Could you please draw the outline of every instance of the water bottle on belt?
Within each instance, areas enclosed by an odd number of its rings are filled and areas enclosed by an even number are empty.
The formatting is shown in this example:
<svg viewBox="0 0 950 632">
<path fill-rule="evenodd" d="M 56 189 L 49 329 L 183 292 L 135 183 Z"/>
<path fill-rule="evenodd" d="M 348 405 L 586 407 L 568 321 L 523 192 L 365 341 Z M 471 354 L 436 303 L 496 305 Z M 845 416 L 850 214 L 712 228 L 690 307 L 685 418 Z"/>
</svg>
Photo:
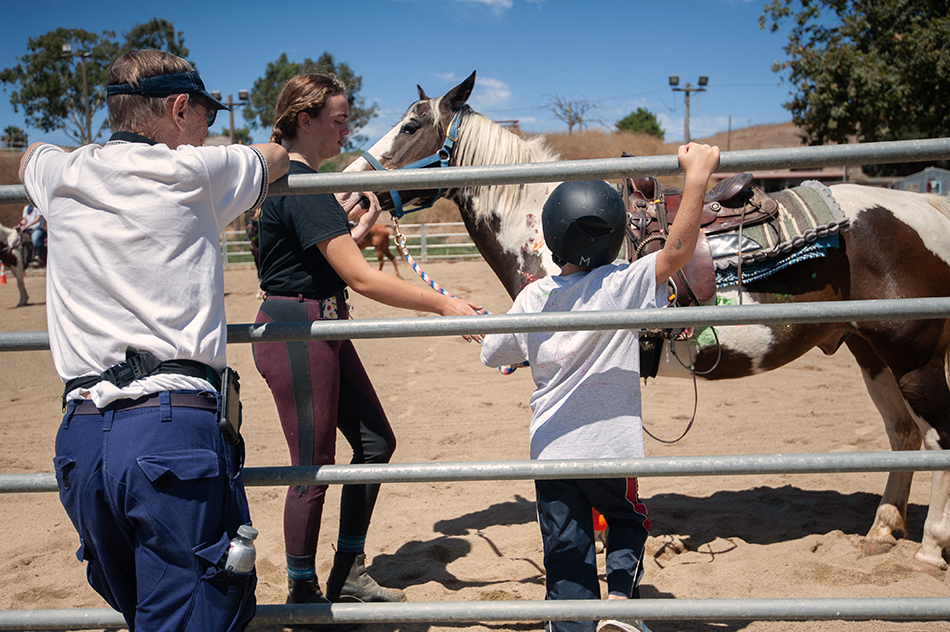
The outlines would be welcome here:
<svg viewBox="0 0 950 632">
<path fill-rule="evenodd" d="M 253 540 L 258 536 L 258 530 L 248 525 L 241 525 L 237 530 L 237 535 L 230 541 L 225 564 L 225 570 L 234 573 L 248 573 L 252 571 L 254 567 L 256 558 L 256 551 Z"/>
</svg>

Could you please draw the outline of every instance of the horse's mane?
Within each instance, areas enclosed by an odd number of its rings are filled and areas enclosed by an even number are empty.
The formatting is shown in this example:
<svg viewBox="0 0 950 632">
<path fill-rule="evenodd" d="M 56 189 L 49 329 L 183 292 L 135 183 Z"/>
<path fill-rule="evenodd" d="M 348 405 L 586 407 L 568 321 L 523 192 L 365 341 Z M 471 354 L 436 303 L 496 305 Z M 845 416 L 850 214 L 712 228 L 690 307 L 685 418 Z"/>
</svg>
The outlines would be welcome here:
<svg viewBox="0 0 950 632">
<path fill-rule="evenodd" d="M 6 227 L 0 224 L 0 247 L 5 246 L 12 247 L 16 240 L 17 236 L 17 232 L 15 229 Z"/>
<path fill-rule="evenodd" d="M 544 138 L 539 135 L 526 140 L 470 108 L 462 115 L 461 130 L 456 148 L 455 158 L 457 166 L 480 166 L 502 164 L 516 164 L 557 161 L 560 156 L 546 146 Z M 476 210 L 479 215 L 486 214 L 493 210 L 498 213 L 517 208 L 529 185 L 486 185 L 467 188 L 477 203 Z M 433 112 L 438 112 L 441 98 L 434 100 L 431 106 Z M 434 117 L 436 125 L 440 124 L 438 117 Z"/>
</svg>

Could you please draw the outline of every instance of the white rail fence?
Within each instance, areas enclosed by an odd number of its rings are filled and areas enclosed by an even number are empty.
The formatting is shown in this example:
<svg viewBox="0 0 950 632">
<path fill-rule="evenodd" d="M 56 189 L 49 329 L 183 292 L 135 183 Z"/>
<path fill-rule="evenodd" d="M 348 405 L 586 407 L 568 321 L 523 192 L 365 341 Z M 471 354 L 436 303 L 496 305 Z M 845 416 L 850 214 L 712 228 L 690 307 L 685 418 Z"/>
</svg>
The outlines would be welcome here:
<svg viewBox="0 0 950 632">
<path fill-rule="evenodd" d="M 406 246 L 411 256 L 418 261 L 425 262 L 438 260 L 453 261 L 482 258 L 461 221 L 449 223 L 424 223 L 420 224 L 400 223 L 400 229 L 406 237 Z M 250 248 L 251 244 L 245 231 L 229 230 L 222 233 L 220 239 L 220 250 L 225 268 L 254 264 Z M 375 264 L 377 260 L 376 252 L 371 246 L 363 250 L 364 258 L 369 262 Z M 397 258 L 402 259 L 400 255 L 391 238 L 391 252 Z"/>
<path fill-rule="evenodd" d="M 557 619 L 750 620 L 940 620 L 950 618 L 950 598 L 912 599 L 775 599 L 535 601 L 308 605 L 261 605 L 254 623 L 261 625 L 300 623 L 533 621 Z M 830 322 L 861 319 L 950 317 L 950 298 L 810 304 L 700 308 L 630 312 L 398 319 L 265 325 L 229 325 L 229 342 L 238 344 L 261 340 L 285 340 L 453 335 L 457 333 L 697 326 L 781 322 Z M 950 452 L 928 453 L 872 453 L 633 459 L 600 462 L 578 461 L 384 465 L 247 469 L 245 477 L 249 485 L 422 481 L 480 480 L 622 476 L 680 476 L 791 472 L 925 471 L 950 468 Z M 274 188 L 271 193 L 289 193 L 378 190 L 396 187 L 420 189 L 467 184 L 512 183 L 678 173 L 677 161 L 669 156 L 455 169 L 297 176 Z M 787 166 L 806 167 L 950 158 L 950 138 L 921 141 L 724 153 L 720 169 L 730 171 Z M 120 614 L 109 609 L 71 609 L 63 610 L 13 610 L 0 612 L 0 630 L 88 629 L 125 626 Z M 53 492 L 56 488 L 52 473 L 0 476 L 0 492 Z M 0 351 L 48 349 L 46 332 L 0 333 Z M 23 187 L 0 187 L 0 201 L 19 201 Z"/>
</svg>

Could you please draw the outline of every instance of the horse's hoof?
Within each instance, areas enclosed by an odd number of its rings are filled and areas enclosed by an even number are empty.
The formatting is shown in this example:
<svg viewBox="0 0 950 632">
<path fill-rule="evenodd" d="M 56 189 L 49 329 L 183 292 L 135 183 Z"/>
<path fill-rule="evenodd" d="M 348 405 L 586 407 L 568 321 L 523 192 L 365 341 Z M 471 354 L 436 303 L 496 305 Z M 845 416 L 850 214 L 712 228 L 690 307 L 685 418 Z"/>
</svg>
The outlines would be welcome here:
<svg viewBox="0 0 950 632">
<path fill-rule="evenodd" d="M 881 540 L 873 541 L 869 540 L 865 540 L 863 548 L 864 555 L 871 556 L 883 555 L 891 551 L 897 543 L 896 539 L 891 538 L 889 541 Z"/>
<path fill-rule="evenodd" d="M 919 570 L 930 571 L 936 570 L 943 571 L 948 570 L 948 565 L 943 556 L 940 550 L 931 553 L 925 552 L 922 547 L 915 553 L 915 565 Z"/>
</svg>

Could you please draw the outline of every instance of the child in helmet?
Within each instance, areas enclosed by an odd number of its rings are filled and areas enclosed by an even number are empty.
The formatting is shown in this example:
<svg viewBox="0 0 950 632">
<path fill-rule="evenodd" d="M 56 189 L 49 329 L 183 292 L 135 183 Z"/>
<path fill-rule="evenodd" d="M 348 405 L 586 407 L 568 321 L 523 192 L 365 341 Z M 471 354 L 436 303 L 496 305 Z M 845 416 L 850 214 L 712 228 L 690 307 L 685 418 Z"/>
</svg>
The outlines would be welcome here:
<svg viewBox="0 0 950 632">
<path fill-rule="evenodd" d="M 626 214 L 620 195 L 604 181 L 568 181 L 556 187 L 542 209 L 543 237 L 562 273 L 558 276 L 541 278 L 522 289 L 509 313 L 526 313 L 652 308 L 666 305 L 666 281 L 690 260 L 696 244 L 707 182 L 718 163 L 719 148 L 691 143 L 678 149 L 678 160 L 685 173 L 683 200 L 663 250 L 630 263 L 614 263 L 624 238 Z M 516 365 L 528 361 L 537 387 L 531 398 L 530 455 L 532 459 L 626 458 L 643 457 L 639 369 L 639 344 L 636 330 L 493 334 L 485 337 L 480 359 L 488 366 Z M 595 599 L 600 598 L 591 508 L 602 514 L 607 521 L 606 572 L 609 599 L 637 598 L 649 521 L 646 509 L 638 499 L 636 478 L 537 480 L 536 489 L 539 520 L 543 541 L 547 599 Z M 594 621 L 549 621 L 548 632 L 595 632 Z M 598 632 L 629 632 L 648 629 L 641 621 L 602 621 L 596 628 Z"/>
</svg>

